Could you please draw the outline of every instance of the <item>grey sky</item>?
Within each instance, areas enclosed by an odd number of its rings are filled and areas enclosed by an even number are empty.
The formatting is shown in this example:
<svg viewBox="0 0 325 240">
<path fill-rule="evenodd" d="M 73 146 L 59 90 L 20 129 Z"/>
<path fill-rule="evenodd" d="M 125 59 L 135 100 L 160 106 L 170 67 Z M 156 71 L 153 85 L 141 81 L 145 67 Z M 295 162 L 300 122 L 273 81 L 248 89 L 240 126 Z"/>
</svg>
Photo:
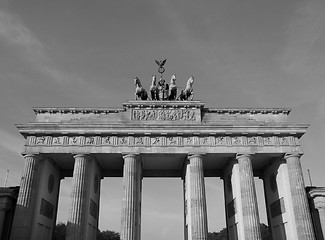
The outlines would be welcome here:
<svg viewBox="0 0 325 240">
<path fill-rule="evenodd" d="M 41 106 L 79 107 L 88 106 L 120 107 L 122 102 L 134 96 L 133 77 L 138 76 L 145 88 L 149 88 L 152 75 L 157 73 L 154 59 L 167 59 L 165 76 L 168 82 L 171 74 L 176 74 L 178 88 L 184 87 L 189 76 L 195 76 L 195 98 L 203 101 L 209 107 L 292 107 L 291 121 L 312 124 L 302 140 L 305 155 L 301 158 L 306 178 L 307 167 L 311 172 L 314 185 L 324 186 L 323 161 L 325 106 L 324 90 L 325 62 L 325 2 L 321 0 L 272 0 L 160 1 L 48 0 L 11 1 L 3 0 L 0 4 L 0 134 L 1 140 L 0 145 L 0 175 L 4 180 L 6 169 L 10 170 L 8 185 L 18 185 L 24 163 L 20 154 L 24 142 L 15 128 L 14 123 L 26 123 L 35 120 L 32 107 Z M 183 233 L 181 180 L 169 179 L 164 181 L 144 179 L 143 222 L 142 231 L 143 239 L 180 239 Z M 121 179 L 105 179 L 103 183 L 100 225 L 102 229 L 119 230 L 121 193 Z M 225 226 L 223 204 L 222 180 L 217 179 L 207 179 L 209 231 L 217 231 Z M 69 197 L 69 185 L 72 179 L 63 179 L 61 192 L 59 220 L 65 221 Z M 260 209 L 261 215 L 266 213 Z"/>
</svg>

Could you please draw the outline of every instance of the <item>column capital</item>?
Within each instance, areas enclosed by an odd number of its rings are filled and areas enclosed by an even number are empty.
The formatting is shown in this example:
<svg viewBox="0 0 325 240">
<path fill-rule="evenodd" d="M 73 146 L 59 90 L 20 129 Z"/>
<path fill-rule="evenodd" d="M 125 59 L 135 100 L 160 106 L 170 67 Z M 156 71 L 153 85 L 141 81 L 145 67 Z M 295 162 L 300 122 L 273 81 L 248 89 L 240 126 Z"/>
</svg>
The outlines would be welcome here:
<svg viewBox="0 0 325 240">
<path fill-rule="evenodd" d="M 246 157 L 244 158 L 250 158 L 251 159 L 254 154 L 244 153 L 237 153 L 236 156 L 237 161 L 238 159 Z"/>
<path fill-rule="evenodd" d="M 312 199 L 314 200 L 312 200 L 316 209 L 325 209 L 325 197 L 323 196 L 316 196 L 316 197 Z"/>
<path fill-rule="evenodd" d="M 82 157 L 86 158 L 90 156 L 91 155 L 82 153 L 81 154 L 77 153 L 75 154 L 73 154 L 73 158 Z"/>
<path fill-rule="evenodd" d="M 189 159 L 196 157 L 203 159 L 205 155 L 205 153 L 189 153 L 187 157 Z"/>
<path fill-rule="evenodd" d="M 29 153 L 22 156 L 25 158 L 25 159 L 29 157 L 35 158 L 38 159 L 42 159 L 43 157 L 41 154 L 37 153 Z"/>
<path fill-rule="evenodd" d="M 122 155 L 123 159 L 129 158 L 133 158 L 138 159 L 140 158 L 140 154 L 134 153 L 124 153 L 122 154 L 123 156 Z"/>
<path fill-rule="evenodd" d="M 285 159 L 293 157 L 295 157 L 299 158 L 304 154 L 300 153 L 285 153 L 284 158 Z"/>
<path fill-rule="evenodd" d="M 87 153 L 84 153 L 80 154 L 73 154 L 73 158 L 75 159 L 80 157 L 83 158 L 90 159 L 91 160 L 95 160 L 95 158 L 89 154 Z"/>
</svg>

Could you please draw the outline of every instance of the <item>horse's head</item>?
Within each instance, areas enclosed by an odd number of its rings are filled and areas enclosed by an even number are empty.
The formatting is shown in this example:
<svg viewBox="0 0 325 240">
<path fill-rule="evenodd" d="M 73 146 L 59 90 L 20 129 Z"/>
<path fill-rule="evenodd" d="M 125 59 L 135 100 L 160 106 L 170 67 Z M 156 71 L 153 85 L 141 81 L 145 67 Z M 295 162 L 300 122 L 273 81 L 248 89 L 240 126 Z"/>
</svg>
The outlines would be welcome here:
<svg viewBox="0 0 325 240">
<path fill-rule="evenodd" d="M 139 78 L 137 77 L 135 77 L 134 80 L 134 84 L 140 87 L 141 87 L 141 83 Z"/>
<path fill-rule="evenodd" d="M 194 82 L 194 78 L 192 75 L 187 82 L 187 86 L 192 86 Z"/>
<path fill-rule="evenodd" d="M 156 75 L 153 75 L 152 78 L 152 86 L 156 86 Z"/>
<path fill-rule="evenodd" d="M 173 85 L 177 84 L 176 83 L 176 75 L 173 74 L 171 78 L 170 84 Z"/>
</svg>

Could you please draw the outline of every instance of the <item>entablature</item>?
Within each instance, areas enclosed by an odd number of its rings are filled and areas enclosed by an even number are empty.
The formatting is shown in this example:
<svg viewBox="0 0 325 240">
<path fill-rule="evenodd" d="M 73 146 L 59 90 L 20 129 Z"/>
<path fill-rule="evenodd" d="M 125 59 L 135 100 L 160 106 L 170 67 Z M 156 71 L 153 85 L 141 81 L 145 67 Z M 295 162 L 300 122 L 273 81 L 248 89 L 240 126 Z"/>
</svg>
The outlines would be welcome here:
<svg viewBox="0 0 325 240">
<path fill-rule="evenodd" d="M 123 104 L 123 108 L 54 108 L 33 108 L 36 115 L 36 122 L 73 122 L 82 123 L 86 122 L 90 123 L 107 122 L 113 123 L 116 122 L 131 123 L 136 122 L 149 125 L 152 124 L 181 124 L 185 122 L 189 124 L 203 123 L 210 122 L 215 123 L 227 121 L 232 122 L 233 124 L 245 122 L 249 124 L 256 122 L 286 122 L 289 114 L 291 110 L 287 108 L 206 108 L 204 103 L 200 101 L 127 101 Z"/>
<path fill-rule="evenodd" d="M 309 126 L 304 124 L 286 125 L 255 125 L 251 126 L 225 125 L 185 125 L 170 125 L 166 126 L 162 125 L 149 125 L 134 124 L 130 125 L 116 124 L 102 125 L 104 124 L 92 124 L 88 125 L 76 124 L 64 124 L 42 123 L 29 123 L 31 124 L 16 125 L 20 132 L 23 136 L 34 135 L 42 135 L 46 134 L 51 135 L 76 135 L 80 134 L 87 135 L 96 133 L 97 134 L 103 134 L 128 135 L 132 134 L 143 135 L 149 135 L 151 134 L 162 135 L 166 134 L 171 135 L 237 135 L 266 135 L 270 136 L 275 135 L 288 135 L 300 138 L 306 131 Z"/>
</svg>

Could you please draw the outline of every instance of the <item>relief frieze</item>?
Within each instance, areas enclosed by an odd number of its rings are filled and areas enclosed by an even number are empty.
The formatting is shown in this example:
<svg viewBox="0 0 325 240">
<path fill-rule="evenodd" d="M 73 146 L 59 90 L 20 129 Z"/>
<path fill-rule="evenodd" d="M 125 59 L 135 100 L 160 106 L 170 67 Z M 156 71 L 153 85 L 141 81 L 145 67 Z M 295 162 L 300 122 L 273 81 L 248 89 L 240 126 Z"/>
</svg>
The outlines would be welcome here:
<svg viewBox="0 0 325 240">
<path fill-rule="evenodd" d="M 216 137 L 216 142 L 215 140 L 216 144 L 217 145 L 226 145 L 226 137 L 222 136 L 220 137 Z"/>
<path fill-rule="evenodd" d="M 144 145 L 144 137 L 135 137 L 135 145 Z"/>
<path fill-rule="evenodd" d="M 247 144 L 250 145 L 258 145 L 257 141 L 257 137 L 248 137 L 247 140 Z"/>
<path fill-rule="evenodd" d="M 153 146 L 157 146 L 162 145 L 161 137 L 151 137 L 151 145 Z"/>
<path fill-rule="evenodd" d="M 119 145 L 128 145 L 128 141 L 129 143 L 128 138 L 129 137 L 124 136 L 122 137 L 120 137 L 119 140 Z"/>
<path fill-rule="evenodd" d="M 298 138 L 291 136 L 280 137 L 276 136 L 263 137 L 257 136 L 179 136 L 133 136 L 127 135 L 129 136 L 52 136 L 29 136 L 26 142 L 26 146 L 105 146 L 186 146 L 215 146 L 226 147 L 249 146 L 299 146 L 299 142 Z"/>
<path fill-rule="evenodd" d="M 274 145 L 274 138 L 272 137 L 265 137 L 263 138 L 264 142 L 264 145 Z"/>
<path fill-rule="evenodd" d="M 281 145 L 285 145 L 283 146 L 287 145 L 290 145 L 289 141 L 289 137 L 280 137 L 279 140 L 279 144 Z"/>
<path fill-rule="evenodd" d="M 238 136 L 232 138 L 232 145 L 238 146 L 239 145 L 243 145 L 243 141 L 242 137 L 239 136 L 237 137 Z"/>
<path fill-rule="evenodd" d="M 79 136 L 75 136 L 73 137 L 69 137 L 69 145 L 81 145 L 81 137 Z"/>
<path fill-rule="evenodd" d="M 46 143 L 47 137 L 41 136 L 42 137 L 37 137 L 36 140 L 36 145 L 46 145 Z"/>
<path fill-rule="evenodd" d="M 177 138 L 175 137 L 167 137 L 167 145 L 171 146 L 172 145 L 177 145 Z"/>
<path fill-rule="evenodd" d="M 58 146 L 63 145 L 63 137 L 53 137 L 52 140 L 52 145 L 57 145 Z"/>
<path fill-rule="evenodd" d="M 85 140 L 85 145 L 96 145 L 96 137 L 86 137 Z"/>
<path fill-rule="evenodd" d="M 131 120 L 148 121 L 196 121 L 196 115 L 195 110 L 187 109 L 133 109 L 132 112 L 131 116 Z"/>
</svg>

